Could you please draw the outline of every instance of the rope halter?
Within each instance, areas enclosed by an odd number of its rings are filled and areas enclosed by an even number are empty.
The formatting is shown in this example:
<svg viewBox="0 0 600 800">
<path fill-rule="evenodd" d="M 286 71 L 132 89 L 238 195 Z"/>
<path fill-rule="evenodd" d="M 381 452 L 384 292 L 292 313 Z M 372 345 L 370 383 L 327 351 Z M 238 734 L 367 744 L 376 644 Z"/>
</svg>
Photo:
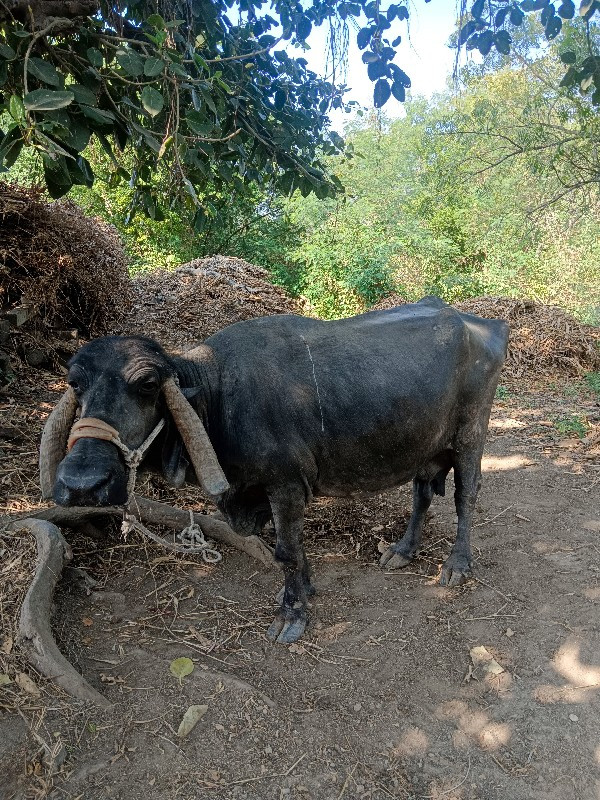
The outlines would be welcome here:
<svg viewBox="0 0 600 800">
<path fill-rule="evenodd" d="M 149 448 L 165 425 L 165 420 L 161 419 L 141 445 L 137 448 L 131 449 L 122 441 L 117 430 L 103 420 L 91 417 L 85 417 L 78 420 L 71 429 L 67 444 L 68 453 L 80 438 L 93 438 L 107 441 L 115 445 L 122 452 L 125 463 L 128 469 L 127 496 L 121 528 L 123 534 L 127 535 L 131 530 L 136 530 L 156 542 L 177 552 L 188 553 L 200 553 L 205 563 L 218 563 L 223 556 L 207 542 L 201 529 L 194 519 L 193 513 L 190 509 L 190 524 L 176 536 L 182 544 L 170 543 L 150 531 L 131 513 L 138 468 Z"/>
</svg>

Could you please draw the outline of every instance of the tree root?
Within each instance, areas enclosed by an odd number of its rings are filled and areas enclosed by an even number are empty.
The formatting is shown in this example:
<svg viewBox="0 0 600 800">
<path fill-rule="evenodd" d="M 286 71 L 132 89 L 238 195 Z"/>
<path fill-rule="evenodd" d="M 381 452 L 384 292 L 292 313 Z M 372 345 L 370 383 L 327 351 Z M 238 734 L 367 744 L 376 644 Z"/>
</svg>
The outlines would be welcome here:
<svg viewBox="0 0 600 800">
<path fill-rule="evenodd" d="M 91 701 L 104 708 L 110 707 L 111 703 L 85 680 L 61 653 L 52 635 L 50 621 L 53 594 L 64 565 L 72 559 L 71 549 L 56 526 L 47 520 L 28 518 L 10 526 L 16 529 L 26 529 L 36 537 L 38 553 L 36 572 L 22 605 L 19 623 L 19 642 L 29 661 L 40 673 L 52 680 L 70 695 L 79 699 Z"/>
<path fill-rule="evenodd" d="M 257 536 L 253 535 L 245 537 L 236 533 L 224 522 L 205 514 L 193 514 L 194 520 L 207 538 L 230 545 L 256 559 L 268 568 L 278 568 L 272 550 Z M 179 531 L 189 524 L 189 512 L 135 495 L 131 508 L 144 524 L 162 525 Z M 80 526 L 91 518 L 101 516 L 123 516 L 123 507 L 62 507 L 56 506 L 46 509 L 41 509 L 35 512 L 35 518 L 42 520 L 46 520 L 60 526 Z M 14 527 L 15 517 L 0 518 L 0 523 L 8 522 Z"/>
</svg>

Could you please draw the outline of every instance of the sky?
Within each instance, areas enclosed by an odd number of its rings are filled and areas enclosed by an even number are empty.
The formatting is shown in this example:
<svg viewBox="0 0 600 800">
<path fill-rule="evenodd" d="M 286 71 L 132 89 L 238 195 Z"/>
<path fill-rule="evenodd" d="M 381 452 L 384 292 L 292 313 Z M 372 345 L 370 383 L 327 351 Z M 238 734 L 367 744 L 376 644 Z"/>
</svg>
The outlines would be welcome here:
<svg viewBox="0 0 600 800">
<path fill-rule="evenodd" d="M 432 0 L 428 4 L 421 0 L 417 0 L 408 4 L 410 12 L 409 29 L 406 22 L 394 21 L 388 34 L 390 41 L 400 34 L 403 40 L 398 46 L 395 61 L 410 77 L 412 82 L 411 94 L 428 96 L 445 88 L 447 80 L 453 69 L 455 53 L 445 45 L 453 31 L 457 13 L 457 0 Z M 352 89 L 345 98 L 355 100 L 365 107 L 372 107 L 373 83 L 368 79 L 366 66 L 361 59 L 362 53 L 356 45 L 356 32 L 350 25 L 350 42 L 346 83 Z M 309 63 L 309 68 L 321 75 L 325 73 L 327 25 L 314 30 L 309 40 L 311 50 L 303 54 Z M 402 104 L 392 97 L 384 107 L 386 116 L 394 118 L 402 115 Z M 348 114 L 334 112 L 331 116 L 333 127 L 341 132 L 344 124 L 349 118 Z M 384 2 L 383 9 L 389 4 Z"/>
</svg>

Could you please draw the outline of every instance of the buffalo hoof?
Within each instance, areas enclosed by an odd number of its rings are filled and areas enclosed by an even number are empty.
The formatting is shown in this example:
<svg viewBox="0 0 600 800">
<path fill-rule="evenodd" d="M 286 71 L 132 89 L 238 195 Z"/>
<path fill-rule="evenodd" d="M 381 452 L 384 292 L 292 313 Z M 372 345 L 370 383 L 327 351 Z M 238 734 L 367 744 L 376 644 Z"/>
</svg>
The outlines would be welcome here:
<svg viewBox="0 0 600 800">
<path fill-rule="evenodd" d="M 471 575 L 471 567 L 468 560 L 463 556 L 457 556 L 451 555 L 443 565 L 440 578 L 440 586 L 457 587 L 464 583 Z"/>
<path fill-rule="evenodd" d="M 304 610 L 294 611 L 292 616 L 283 611 L 278 614 L 269 629 L 267 634 L 270 639 L 279 643 L 290 644 L 295 642 L 300 639 L 304 632 L 307 624 L 307 616 Z"/>
<path fill-rule="evenodd" d="M 380 566 L 388 570 L 400 569 L 406 566 L 412 562 L 414 555 L 410 555 L 404 554 L 395 550 L 396 546 L 392 546 L 383 553 L 380 559 Z"/>
</svg>

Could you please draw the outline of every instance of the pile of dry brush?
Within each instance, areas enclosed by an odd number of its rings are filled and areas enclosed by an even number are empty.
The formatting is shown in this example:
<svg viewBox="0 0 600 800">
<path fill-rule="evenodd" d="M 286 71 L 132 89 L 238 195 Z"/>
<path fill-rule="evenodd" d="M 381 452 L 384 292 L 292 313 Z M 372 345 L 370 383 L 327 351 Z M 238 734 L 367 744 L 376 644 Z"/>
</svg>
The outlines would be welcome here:
<svg viewBox="0 0 600 800">
<path fill-rule="evenodd" d="M 298 313 L 299 305 L 282 289 L 273 285 L 266 270 L 237 258 L 214 255 L 210 257 L 195 260 L 178 268 L 173 272 L 155 272 L 140 276 L 132 281 L 133 302 L 131 312 L 126 321 L 126 332 L 152 336 L 168 348 L 178 350 L 188 349 L 224 327 L 236 322 L 260 316 L 285 313 Z"/>
<path fill-rule="evenodd" d="M 101 220 L 88 217 L 74 204 L 63 201 L 48 203 L 39 188 L 24 188 L 0 182 L 0 309 L 5 312 L 18 307 L 27 307 L 29 312 L 24 328 L 48 336 L 52 329 L 79 329 L 83 334 L 92 336 L 104 333 L 122 317 L 129 305 L 130 282 L 122 243 L 115 229 Z"/>
</svg>

